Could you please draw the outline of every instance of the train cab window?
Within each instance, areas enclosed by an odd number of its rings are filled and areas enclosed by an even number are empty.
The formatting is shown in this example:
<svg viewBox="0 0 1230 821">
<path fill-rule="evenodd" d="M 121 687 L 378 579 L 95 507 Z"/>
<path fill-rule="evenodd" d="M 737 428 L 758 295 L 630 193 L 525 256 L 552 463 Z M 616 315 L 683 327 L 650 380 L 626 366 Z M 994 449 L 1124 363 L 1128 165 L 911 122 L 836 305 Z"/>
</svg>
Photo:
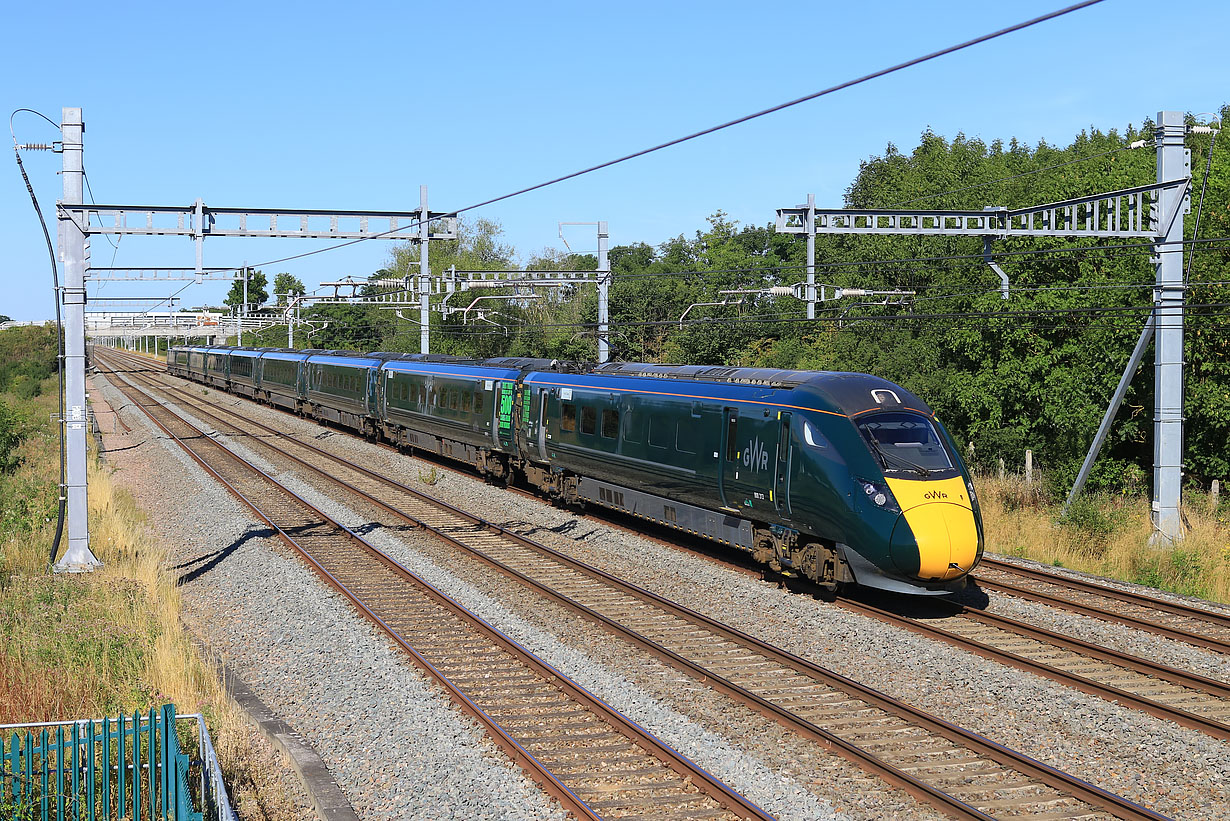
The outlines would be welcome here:
<svg viewBox="0 0 1230 821">
<path fill-rule="evenodd" d="M 596 432 L 597 422 L 597 417 L 596 410 L 592 407 L 586 406 L 582 406 L 581 427 L 582 434 L 592 435 Z"/>
<path fill-rule="evenodd" d="M 955 470 L 940 436 L 928 418 L 918 414 L 896 413 L 878 413 L 858 423 L 858 429 L 884 468 L 885 474 L 915 474 L 925 477 L 932 472 Z"/>
<path fill-rule="evenodd" d="M 571 432 L 576 430 L 576 408 L 575 404 L 565 402 L 561 404 L 561 430 Z"/>
<path fill-rule="evenodd" d="M 601 435 L 605 438 L 614 439 L 618 437 L 619 429 L 619 415 L 617 411 L 610 409 L 604 409 L 602 412 L 602 418 Z"/>
<path fill-rule="evenodd" d="M 807 446 L 818 449 L 824 449 L 829 447 L 828 441 L 810 421 L 805 419 L 802 426 L 803 430 L 803 440 Z"/>
</svg>

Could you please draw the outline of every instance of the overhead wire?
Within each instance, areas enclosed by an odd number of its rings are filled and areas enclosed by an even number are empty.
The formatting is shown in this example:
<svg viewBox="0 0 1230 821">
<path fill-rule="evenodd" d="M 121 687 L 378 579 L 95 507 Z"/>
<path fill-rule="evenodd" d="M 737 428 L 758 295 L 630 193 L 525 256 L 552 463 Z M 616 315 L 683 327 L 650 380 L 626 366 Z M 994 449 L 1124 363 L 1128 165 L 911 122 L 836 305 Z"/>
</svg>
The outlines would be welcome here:
<svg viewBox="0 0 1230 821">
<path fill-rule="evenodd" d="M 807 102 L 967 49 L 1098 4 L 1104 0 L 1083 0 L 1063 8 L 861 76 L 791 100 L 600 163 L 501 195 L 489 198 L 461 208 L 431 217 L 425 221 L 429 223 L 453 217 L 639 158 Z M 384 237 L 422 227 L 424 219 L 407 225 L 314 250 L 262 262 L 252 267 L 265 267 L 317 255 L 377 238 Z"/>
<path fill-rule="evenodd" d="M 14 146 L 15 158 L 45 238 L 51 268 L 57 331 L 57 368 L 59 427 L 59 479 L 56 529 L 50 550 L 48 566 L 53 564 L 62 540 L 66 512 L 67 458 L 66 432 L 64 427 L 66 415 L 64 370 L 65 352 L 64 327 L 61 314 L 60 297 L 60 287 L 57 262 L 48 227 L 35 193 L 23 164 L 13 122 L 17 113 L 24 112 L 35 114 L 48 122 L 59 131 L 61 127 L 41 112 L 26 108 L 18 108 L 11 113 L 9 123 Z"/>
</svg>

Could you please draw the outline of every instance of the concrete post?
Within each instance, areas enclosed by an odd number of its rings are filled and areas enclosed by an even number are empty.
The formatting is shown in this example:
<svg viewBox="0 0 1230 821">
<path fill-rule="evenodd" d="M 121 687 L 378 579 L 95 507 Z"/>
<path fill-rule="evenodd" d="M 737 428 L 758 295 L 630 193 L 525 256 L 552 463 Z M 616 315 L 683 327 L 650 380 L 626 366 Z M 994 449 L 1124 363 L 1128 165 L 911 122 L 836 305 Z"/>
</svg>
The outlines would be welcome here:
<svg viewBox="0 0 1230 821">
<path fill-rule="evenodd" d="M 1165 244 L 1156 246 L 1155 327 L 1154 471 L 1152 515 L 1156 538 L 1174 543 L 1182 538 L 1180 510 L 1182 473 L 1184 389 L 1183 385 L 1184 329 L 1183 216 L 1189 206 L 1190 194 L 1187 187 L 1175 187 L 1162 192 L 1157 213 L 1160 221 L 1158 241 Z M 1164 111 L 1158 114 L 1155 135 L 1158 183 L 1190 177 L 1190 153 L 1184 146 L 1186 128 L 1182 112 Z"/>
<path fill-rule="evenodd" d="M 429 300 L 430 276 L 429 253 L 429 235 L 430 231 L 427 186 L 421 184 L 420 189 L 420 318 L 421 325 L 420 334 L 420 353 L 426 354 L 430 353 L 429 334 L 430 307 Z"/>
<path fill-rule="evenodd" d="M 1027 484 L 1033 484 L 1033 457 L 1031 448 L 1025 451 L 1025 479 Z"/>
<path fill-rule="evenodd" d="M 597 228 L 598 254 L 598 270 L 599 274 L 598 287 L 598 363 L 606 363 L 610 360 L 609 330 L 609 290 L 611 279 L 608 251 L 609 236 L 607 222 L 599 220 Z"/>
<path fill-rule="evenodd" d="M 85 333 L 84 310 L 86 299 L 85 276 L 87 251 L 86 236 L 77 220 L 78 214 L 59 211 L 60 254 L 64 264 L 65 282 L 63 289 L 63 320 L 65 324 L 65 409 L 61 423 L 65 428 L 67 459 L 65 492 L 67 497 L 68 545 L 64 555 L 55 566 L 55 570 L 74 572 L 89 571 L 102 565 L 89 548 L 87 493 L 87 412 L 85 382 Z M 84 185 L 83 156 L 83 134 L 85 129 L 80 108 L 64 108 L 62 114 L 63 166 L 63 204 L 70 208 L 81 205 Z"/>
</svg>

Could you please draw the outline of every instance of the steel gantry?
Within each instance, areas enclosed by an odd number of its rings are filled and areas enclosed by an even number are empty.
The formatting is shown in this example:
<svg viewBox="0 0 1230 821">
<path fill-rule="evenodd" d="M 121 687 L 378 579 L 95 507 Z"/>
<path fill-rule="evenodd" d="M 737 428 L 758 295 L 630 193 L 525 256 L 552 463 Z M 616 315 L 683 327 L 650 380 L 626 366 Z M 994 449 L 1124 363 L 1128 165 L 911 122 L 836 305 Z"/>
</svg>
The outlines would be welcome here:
<svg viewBox="0 0 1230 821">
<path fill-rule="evenodd" d="M 1182 112 L 1160 111 L 1155 126 L 1156 183 L 1054 203 L 1017 209 L 991 207 L 981 210 L 816 209 L 812 194 L 805 205 L 777 210 L 777 231 L 808 235 L 806 298 L 809 318 L 815 318 L 815 236 L 822 234 L 922 235 L 984 238 L 984 258 L 1000 278 L 1002 298 L 1008 299 L 1010 282 L 994 261 L 990 246 L 995 240 L 1013 237 L 1147 238 L 1153 242 L 1156 271 L 1153 308 L 1068 500 L 1075 498 L 1088 475 L 1127 386 L 1152 335 L 1156 335 L 1155 360 L 1154 455 L 1152 517 L 1157 536 L 1172 542 L 1183 538 L 1180 511 L 1182 471 L 1183 414 L 1183 320 L 1185 292 L 1183 277 L 1183 216 L 1190 211 L 1191 178 L 1190 155 L 1184 140 L 1187 129 Z"/>
<path fill-rule="evenodd" d="M 243 208 L 206 206 L 199 198 L 190 206 L 153 206 L 84 204 L 83 136 L 84 126 L 80 107 L 64 107 L 62 114 L 63 198 L 57 202 L 59 254 L 65 268 L 65 282 L 59 295 L 64 307 L 65 339 L 64 365 L 66 398 L 63 416 L 67 451 L 65 489 L 68 513 L 68 547 L 55 569 L 63 571 L 90 571 L 101 564 L 89 548 L 86 488 L 85 306 L 89 240 L 93 235 L 184 236 L 194 240 L 196 256 L 192 279 L 224 278 L 225 270 L 203 267 L 203 243 L 208 237 L 247 237 L 323 239 L 355 241 L 377 239 L 408 241 L 421 244 L 421 276 L 429 277 L 427 248 L 430 241 L 457 239 L 457 218 L 454 214 L 428 211 L 426 186 L 421 186 L 419 209 L 408 211 Z M 184 269 L 152 269 L 148 279 L 169 279 Z M 121 278 L 113 272 L 100 271 L 98 279 Z"/>
</svg>

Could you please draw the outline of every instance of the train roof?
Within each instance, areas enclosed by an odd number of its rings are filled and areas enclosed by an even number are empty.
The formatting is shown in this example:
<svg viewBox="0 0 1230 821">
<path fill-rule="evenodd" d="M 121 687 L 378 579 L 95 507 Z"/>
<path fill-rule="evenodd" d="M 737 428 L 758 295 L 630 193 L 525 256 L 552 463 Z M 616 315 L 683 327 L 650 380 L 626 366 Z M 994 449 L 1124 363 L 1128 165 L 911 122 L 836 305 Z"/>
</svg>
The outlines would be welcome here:
<svg viewBox="0 0 1230 821">
<path fill-rule="evenodd" d="M 695 365 L 671 365 L 629 362 L 597 364 L 591 371 L 597 375 L 629 376 L 670 379 L 684 379 L 702 381 L 756 385 L 780 389 L 789 389 L 812 381 L 820 372 L 777 369 Z"/>
</svg>

